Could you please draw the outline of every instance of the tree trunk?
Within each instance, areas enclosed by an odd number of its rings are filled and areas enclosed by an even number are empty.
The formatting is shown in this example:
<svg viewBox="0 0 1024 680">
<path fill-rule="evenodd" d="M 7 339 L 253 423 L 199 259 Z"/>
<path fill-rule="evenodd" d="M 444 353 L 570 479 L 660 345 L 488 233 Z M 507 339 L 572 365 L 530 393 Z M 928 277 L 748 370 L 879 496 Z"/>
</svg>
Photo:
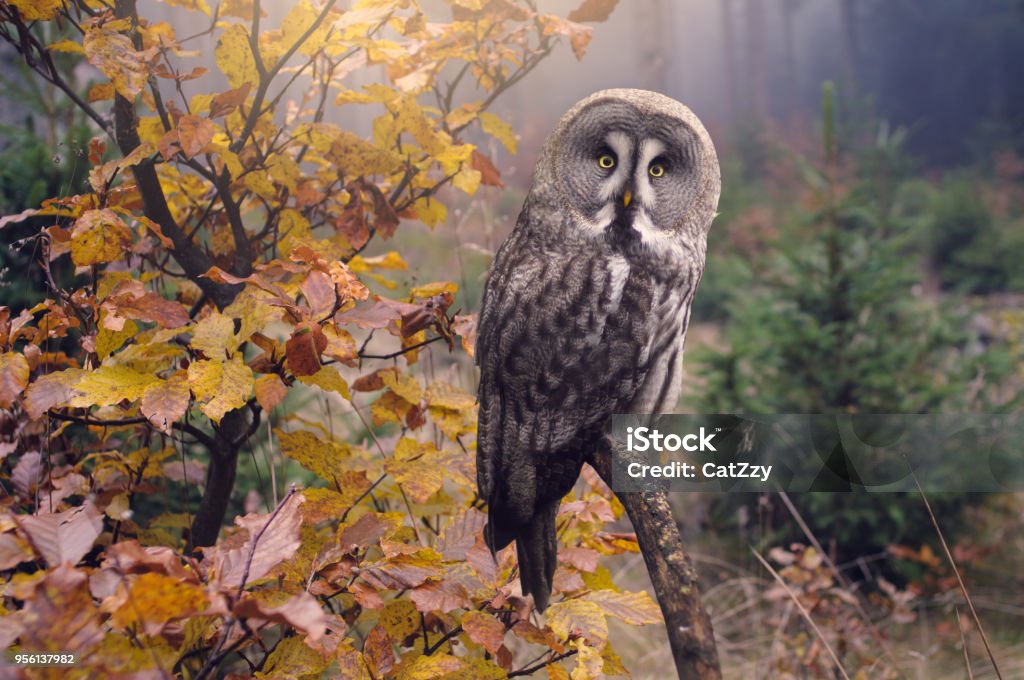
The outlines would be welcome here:
<svg viewBox="0 0 1024 680">
<path fill-rule="evenodd" d="M 685 550 L 665 492 L 642 492 L 616 493 L 633 525 L 665 622 L 678 676 L 682 680 L 721 680 L 721 671 L 711 621 L 702 603 L 698 587 L 698 576 Z M 608 438 L 604 449 L 595 453 L 589 462 L 608 485 L 612 487 L 612 454 L 614 443 Z"/>
</svg>

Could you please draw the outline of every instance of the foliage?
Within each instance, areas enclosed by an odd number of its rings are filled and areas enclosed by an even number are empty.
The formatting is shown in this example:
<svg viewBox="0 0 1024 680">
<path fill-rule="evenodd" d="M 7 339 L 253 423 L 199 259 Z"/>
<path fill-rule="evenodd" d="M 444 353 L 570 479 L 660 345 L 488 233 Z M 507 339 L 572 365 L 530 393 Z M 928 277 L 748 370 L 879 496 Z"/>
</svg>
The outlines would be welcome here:
<svg viewBox="0 0 1024 680">
<path fill-rule="evenodd" d="M 475 319 L 453 310 L 455 283 L 429 283 L 393 297 L 372 295 L 366 284 L 397 291 L 392 275 L 408 266 L 399 252 L 365 256 L 370 241 L 390 238 L 405 220 L 444 223 L 443 187 L 469 194 L 501 183 L 498 167 L 471 140 L 495 139 L 514 154 L 514 130 L 487 109 L 564 39 L 581 58 L 595 22 L 607 19 L 615 1 L 587 0 L 566 19 L 541 13 L 532 2 L 447 0 L 450 19 L 426 12 L 416 0 L 361 0 L 348 10 L 302 0 L 273 28 L 257 2 L 167 2 L 202 31 L 187 37 L 137 14 L 133 0 L 106 3 L 0 1 L 0 33 L 40 76 L 87 115 L 99 134 L 88 144 L 88 187 L 46 198 L 3 221 L 4 229 L 30 218 L 43 221 L 25 249 L 37 253 L 48 295 L 20 309 L 0 308 L 0 399 L 5 497 L 0 522 L 4 648 L 77 651 L 81 661 L 67 675 L 106 676 L 162 667 L 191 678 L 233 672 L 279 677 L 472 678 L 526 675 L 546 666 L 550 675 L 584 678 L 625 672 L 608 639 L 608 616 L 634 626 L 661 621 L 658 608 L 646 593 L 620 592 L 598 557 L 637 549 L 634 536 L 609 531 L 622 508 L 594 474 L 559 514 L 561 549 L 553 603 L 543 628 L 532 623 L 516 586 L 514 551 L 491 556 L 481 538 L 484 515 L 474 489 L 475 397 L 416 367 L 433 342 L 472 352 Z M 265 427 L 276 452 L 303 468 L 311 486 L 291 489 L 262 514 L 256 502 L 221 535 L 239 458 Z M 331 106 L 365 107 L 374 116 L 370 139 L 331 123 Z M 83 94 L 54 61 L 78 54 L 103 76 Z M 293 405 L 339 402 L 363 424 L 335 436 L 334 421 Z M 215 62 L 228 90 L 201 65 L 190 43 L 203 35 L 216 39 Z M 153 508 L 193 489 L 203 476 L 202 499 L 153 516 Z M 388 82 L 353 86 L 370 67 L 383 67 Z M 68 27 L 72 36 L 50 41 L 52 25 Z"/>
</svg>

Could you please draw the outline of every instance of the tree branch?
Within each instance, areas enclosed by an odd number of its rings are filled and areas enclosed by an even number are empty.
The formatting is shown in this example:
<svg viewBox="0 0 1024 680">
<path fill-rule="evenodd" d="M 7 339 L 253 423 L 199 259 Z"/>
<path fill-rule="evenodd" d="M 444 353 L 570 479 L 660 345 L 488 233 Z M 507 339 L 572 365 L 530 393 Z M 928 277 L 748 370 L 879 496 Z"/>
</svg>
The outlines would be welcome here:
<svg viewBox="0 0 1024 680">
<path fill-rule="evenodd" d="M 666 496 L 665 492 L 624 492 L 615 494 L 623 504 L 635 530 L 640 548 L 666 623 L 667 633 L 680 680 L 720 680 L 722 676 L 710 618 L 702 603 L 698 587 L 698 576 L 683 546 L 681 537 Z M 588 460 L 608 486 L 612 487 L 612 475 L 614 442 L 606 436 L 600 450 L 591 455 Z"/>
</svg>

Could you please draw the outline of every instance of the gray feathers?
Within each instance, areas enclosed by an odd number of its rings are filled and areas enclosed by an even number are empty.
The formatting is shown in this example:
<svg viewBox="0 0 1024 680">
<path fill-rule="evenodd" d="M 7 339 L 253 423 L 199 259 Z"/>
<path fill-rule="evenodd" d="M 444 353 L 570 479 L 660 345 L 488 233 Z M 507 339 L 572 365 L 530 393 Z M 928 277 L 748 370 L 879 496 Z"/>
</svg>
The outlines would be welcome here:
<svg viewBox="0 0 1024 680">
<path fill-rule="evenodd" d="M 547 607 L 556 560 L 555 518 L 559 501 L 574 485 L 585 456 L 606 430 L 612 413 L 671 411 L 679 394 L 683 342 L 692 299 L 703 271 L 707 232 L 717 204 L 720 183 L 717 159 L 709 137 L 697 118 L 681 104 L 660 94 L 636 90 L 609 90 L 590 96 L 568 111 L 544 145 L 531 188 L 514 230 L 498 251 L 483 296 L 476 356 L 480 368 L 478 448 L 478 487 L 489 506 L 488 545 L 497 551 L 516 539 L 524 594 L 532 594 L 539 610 Z"/>
</svg>

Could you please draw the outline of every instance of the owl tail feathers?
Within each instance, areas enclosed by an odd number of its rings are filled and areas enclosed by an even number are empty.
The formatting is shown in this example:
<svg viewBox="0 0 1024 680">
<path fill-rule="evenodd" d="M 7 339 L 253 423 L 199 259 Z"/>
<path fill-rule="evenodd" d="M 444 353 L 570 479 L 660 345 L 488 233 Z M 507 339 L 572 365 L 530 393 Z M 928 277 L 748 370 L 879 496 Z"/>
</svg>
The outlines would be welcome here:
<svg viewBox="0 0 1024 680">
<path fill-rule="evenodd" d="M 557 503 L 542 509 L 531 518 L 530 522 L 521 528 L 516 538 L 516 546 L 519 568 L 519 576 L 523 594 L 533 596 L 535 606 L 538 612 L 543 612 L 546 608 L 550 598 L 557 559 L 557 540 L 555 528 L 555 519 L 558 507 Z"/>
</svg>

